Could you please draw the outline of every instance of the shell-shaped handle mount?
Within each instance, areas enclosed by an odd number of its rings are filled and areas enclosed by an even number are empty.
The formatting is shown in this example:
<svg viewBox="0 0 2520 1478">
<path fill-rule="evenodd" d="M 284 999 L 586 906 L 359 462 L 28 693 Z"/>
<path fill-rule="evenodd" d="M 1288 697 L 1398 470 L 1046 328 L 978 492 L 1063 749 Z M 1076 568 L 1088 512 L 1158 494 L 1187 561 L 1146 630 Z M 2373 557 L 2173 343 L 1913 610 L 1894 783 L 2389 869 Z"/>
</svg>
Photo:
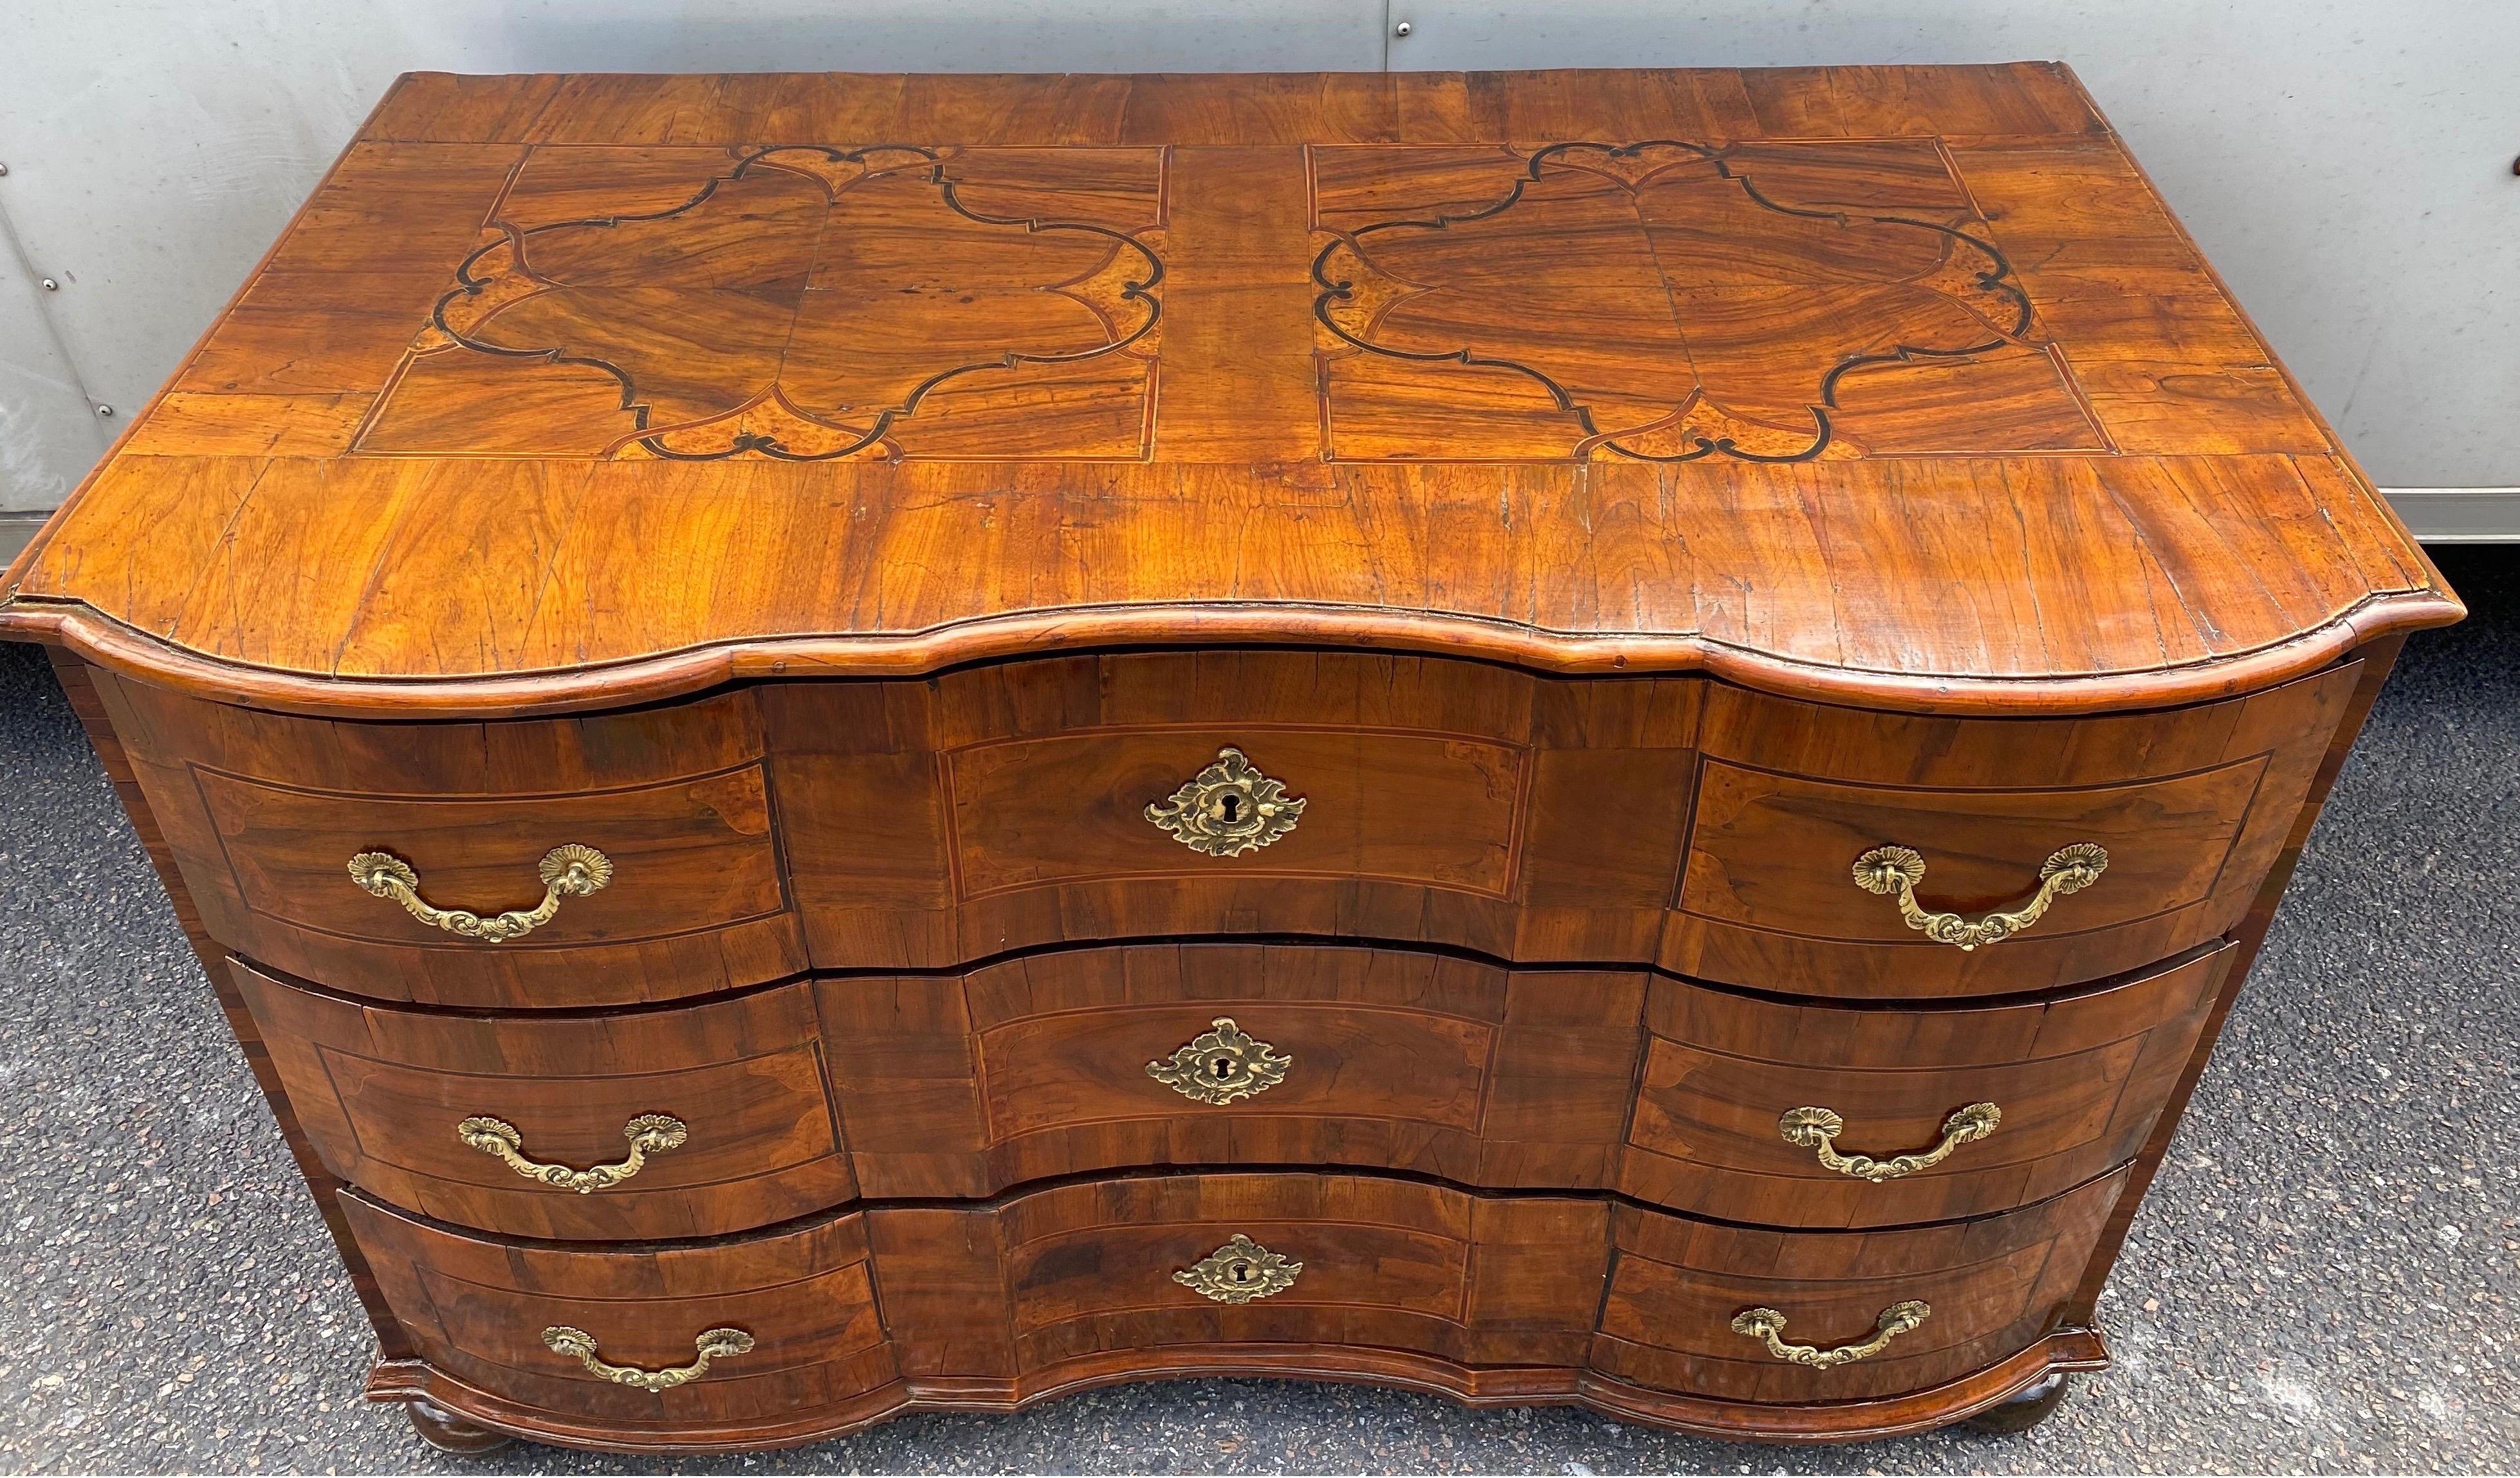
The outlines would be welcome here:
<svg viewBox="0 0 2520 1478">
<path fill-rule="evenodd" d="M 1914 891 L 1925 875 L 1926 862 L 1916 850 L 1899 845 L 1880 845 L 1864 853 L 1853 865 L 1853 880 L 1868 893 L 1893 896 L 1907 925 L 1933 940 L 1967 952 L 2007 939 L 2037 923 L 2057 897 L 2078 892 L 2099 879 L 2109 864 L 2106 851 L 2097 844 L 2081 841 L 2058 849 L 2043 861 L 2038 890 L 2029 902 L 2016 911 L 1992 913 L 1974 921 L 1958 914 L 1927 911 L 1917 902 Z"/>
<path fill-rule="evenodd" d="M 595 1336 L 573 1326 L 554 1325 L 542 1330 L 542 1341 L 556 1353 L 577 1359 L 588 1371 L 605 1380 L 656 1394 L 690 1383 L 706 1373 L 714 1360 L 745 1354 L 755 1348 L 754 1336 L 742 1329 L 723 1327 L 706 1330 L 695 1338 L 696 1359 L 687 1365 L 652 1370 L 608 1363 L 599 1357 Z"/>
<path fill-rule="evenodd" d="M 1770 1355 L 1777 1360 L 1823 1371 L 1880 1354 L 1897 1337 L 1919 1327 L 1932 1311 L 1923 1301 L 1900 1301 L 1883 1310 L 1876 1320 L 1875 1332 L 1865 1340 L 1832 1348 L 1788 1344 L 1781 1337 L 1787 1317 L 1773 1308 L 1746 1309 L 1734 1317 L 1730 1326 L 1735 1333 L 1763 1341 Z"/>
<path fill-rule="evenodd" d="M 652 1154 L 678 1148 L 688 1142 L 688 1128 L 682 1121 L 665 1114 L 641 1114 L 626 1121 L 622 1132 L 631 1148 L 623 1160 L 578 1170 L 565 1165 L 537 1162 L 523 1155 L 521 1133 L 508 1122 L 489 1116 L 469 1116 L 457 1125 L 457 1137 L 470 1146 L 501 1160 L 520 1175 L 548 1186 L 584 1194 L 613 1187 L 637 1175 Z"/>
<path fill-rule="evenodd" d="M 1833 1142 L 1846 1126 L 1842 1116 L 1827 1107 L 1804 1106 L 1787 1111 L 1778 1121 L 1780 1136 L 1788 1144 L 1815 1149 L 1820 1163 L 1831 1171 L 1876 1184 L 1908 1176 L 1940 1164 L 1961 1145 L 1989 1137 L 2001 1124 L 2002 1110 L 1992 1102 L 1976 1102 L 1955 1111 L 1944 1122 L 1941 1141 L 1931 1149 L 1878 1160 L 1863 1155 L 1846 1155 L 1837 1150 Z"/>
<path fill-rule="evenodd" d="M 582 844 L 570 843 L 552 848 L 539 860 L 537 872 L 546 891 L 540 903 L 530 910 L 512 910 L 485 917 L 468 910 L 435 908 L 420 895 L 420 875 L 411 864 L 389 851 L 365 851 L 352 856 L 347 865 L 352 881 L 370 894 L 397 902 L 414 919 L 461 937 L 494 944 L 518 939 L 554 919 L 563 898 L 587 896 L 608 886 L 613 875 L 613 864 L 604 853 Z"/>
</svg>

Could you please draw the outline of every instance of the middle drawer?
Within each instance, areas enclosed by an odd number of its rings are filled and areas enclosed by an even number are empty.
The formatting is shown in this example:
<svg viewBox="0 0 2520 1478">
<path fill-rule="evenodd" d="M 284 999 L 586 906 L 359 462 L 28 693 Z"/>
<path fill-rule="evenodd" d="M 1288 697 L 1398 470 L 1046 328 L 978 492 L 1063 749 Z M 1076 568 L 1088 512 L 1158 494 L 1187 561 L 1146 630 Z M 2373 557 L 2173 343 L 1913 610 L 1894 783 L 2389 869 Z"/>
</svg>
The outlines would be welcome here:
<svg viewBox="0 0 2520 1478">
<path fill-rule="evenodd" d="M 1739 1222 L 1789 1228 L 1880 1227 L 1991 1215 L 2039 1200 L 2125 1162 L 2148 1135 L 2219 993 L 2230 951 L 2206 951 L 2126 982 L 2041 1002 L 1912 1008 L 1774 1002 L 1635 971 L 1525 970 L 1404 950 L 1333 945 L 1217 943 L 1099 947 L 1001 962 L 963 974 L 833 977 L 638 1013 L 473 1015 L 357 1002 L 233 967 L 309 1139 L 333 1172 L 394 1204 L 491 1232 L 593 1241 L 735 1232 L 867 1198 L 979 1198 L 1029 1183 L 1154 1167 L 1313 1166 L 1416 1172 L 1470 1187 L 1622 1191 L 1645 1203 Z"/>
</svg>

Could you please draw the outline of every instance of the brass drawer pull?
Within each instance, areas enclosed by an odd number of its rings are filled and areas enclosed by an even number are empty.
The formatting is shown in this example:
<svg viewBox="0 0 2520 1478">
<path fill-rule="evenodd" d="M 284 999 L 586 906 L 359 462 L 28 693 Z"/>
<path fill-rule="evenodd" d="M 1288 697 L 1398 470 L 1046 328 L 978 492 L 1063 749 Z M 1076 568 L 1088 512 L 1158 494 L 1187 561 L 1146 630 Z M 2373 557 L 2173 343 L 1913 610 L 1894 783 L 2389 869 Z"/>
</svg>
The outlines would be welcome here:
<svg viewBox="0 0 2520 1478">
<path fill-rule="evenodd" d="M 490 1116 L 472 1116 L 460 1121 L 456 1132 L 464 1143 L 503 1161 L 521 1176 L 549 1186 L 585 1194 L 612 1187 L 637 1175 L 651 1154 L 678 1148 L 689 1140 L 686 1124 L 666 1114 L 643 1114 L 626 1121 L 622 1131 L 630 1145 L 629 1156 L 617 1163 L 597 1165 L 584 1170 L 530 1160 L 521 1153 L 521 1134 L 511 1124 Z"/>
<path fill-rule="evenodd" d="M 697 1359 L 687 1366 L 651 1370 L 608 1364 L 598 1357 L 595 1337 L 578 1328 L 555 1325 L 542 1330 L 542 1341 L 556 1353 L 576 1358 L 589 1372 L 607 1380 L 656 1394 L 687 1384 L 708 1372 L 712 1360 L 745 1354 L 754 1348 L 754 1337 L 741 1329 L 722 1327 L 704 1331 L 696 1338 Z"/>
<path fill-rule="evenodd" d="M 1733 1317 L 1731 1327 L 1738 1334 L 1764 1341 L 1769 1353 L 1777 1360 L 1822 1370 L 1868 1358 L 1882 1352 L 1898 1336 L 1917 1328 L 1931 1313 L 1929 1305 L 1921 1301 L 1901 1301 L 1882 1311 L 1876 1321 L 1876 1333 L 1863 1341 L 1830 1349 L 1786 1343 L 1779 1337 L 1787 1320 L 1781 1312 L 1767 1308 L 1750 1308 Z"/>
<path fill-rule="evenodd" d="M 1283 784 L 1257 771 L 1239 750 L 1230 746 L 1164 801 L 1148 804 L 1145 818 L 1192 850 L 1213 857 L 1230 857 L 1268 846 L 1294 829 L 1307 802 L 1304 798 L 1285 796 Z"/>
<path fill-rule="evenodd" d="M 508 911 L 486 918 L 469 911 L 435 909 L 418 894 L 419 875 L 409 863 L 386 851 L 360 852 L 349 860 L 348 871 L 357 885 L 377 897 L 396 900 L 414 918 L 456 935 L 496 944 L 520 937 L 555 918 L 562 897 L 586 896 L 606 887 L 612 877 L 612 863 L 596 849 L 573 843 L 553 848 L 540 859 L 537 872 L 546 888 L 542 902 L 530 911 Z"/>
<path fill-rule="evenodd" d="M 2037 923 L 2056 897 L 2080 891 L 2099 878 L 2109 863 L 2105 849 L 2093 843 L 2072 843 L 2047 857 L 2041 869 L 2041 886 L 2029 903 L 2017 911 L 1993 913 L 1974 922 L 1956 914 L 1927 912 L 1915 901 L 1914 890 L 1925 874 L 1925 861 L 1918 852 L 1903 846 L 1883 845 L 1864 853 L 1854 864 L 1853 874 L 1856 884 L 1872 894 L 1893 894 L 1908 927 L 1924 932 L 1929 939 L 1967 951 L 2003 940 Z"/>
<path fill-rule="evenodd" d="M 1266 1091 L 1282 1081 L 1293 1059 L 1240 1031 L 1233 1017 L 1215 1017 L 1211 1029 L 1176 1050 L 1168 1058 L 1148 1062 L 1146 1072 L 1186 1097 L 1220 1106 Z"/>
<path fill-rule="evenodd" d="M 1304 1265 L 1263 1247 L 1238 1232 L 1220 1248 L 1189 1269 L 1174 1272 L 1172 1279 L 1211 1300 L 1238 1305 L 1280 1293 L 1292 1285 Z"/>
<path fill-rule="evenodd" d="M 1812 1106 L 1794 1108 L 1780 1117 L 1778 1127 L 1785 1143 L 1816 1149 L 1821 1165 L 1840 1174 L 1877 1184 L 1937 1166 L 1961 1145 L 1989 1137 L 2001 1124 L 2001 1109 L 1992 1102 L 1976 1102 L 1955 1111 L 1944 1122 L 1941 1142 L 1930 1150 L 1879 1160 L 1861 1155 L 1848 1156 L 1839 1152 L 1832 1142 L 1844 1129 L 1844 1119 L 1830 1108 Z"/>
</svg>

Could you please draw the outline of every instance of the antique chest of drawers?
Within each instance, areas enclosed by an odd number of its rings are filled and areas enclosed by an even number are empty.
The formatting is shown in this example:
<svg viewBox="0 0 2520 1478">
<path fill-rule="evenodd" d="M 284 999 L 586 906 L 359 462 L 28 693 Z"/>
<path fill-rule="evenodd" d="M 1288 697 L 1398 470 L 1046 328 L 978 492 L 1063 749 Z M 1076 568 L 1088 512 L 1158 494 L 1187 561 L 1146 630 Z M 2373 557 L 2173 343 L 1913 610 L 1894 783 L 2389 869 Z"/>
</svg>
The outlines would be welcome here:
<svg viewBox="0 0 2520 1478">
<path fill-rule="evenodd" d="M 2237 309 L 2067 71 L 2019 67 L 1302 77 L 405 76 L 150 411 L 8 575 L 0 631 L 49 644 L 374 1317 L 372 1391 L 440 1444 L 725 1450 L 813 1440 L 912 1409 L 1005 1409 L 1098 1383 L 1206 1372 L 1384 1381 L 1483 1404 L 1560 1403 L 1728 1437 L 1817 1441 L 2034 1418 L 2105 1355 L 2094 1300 L 2332 779 L 2404 637 L 2460 608 Z"/>
</svg>

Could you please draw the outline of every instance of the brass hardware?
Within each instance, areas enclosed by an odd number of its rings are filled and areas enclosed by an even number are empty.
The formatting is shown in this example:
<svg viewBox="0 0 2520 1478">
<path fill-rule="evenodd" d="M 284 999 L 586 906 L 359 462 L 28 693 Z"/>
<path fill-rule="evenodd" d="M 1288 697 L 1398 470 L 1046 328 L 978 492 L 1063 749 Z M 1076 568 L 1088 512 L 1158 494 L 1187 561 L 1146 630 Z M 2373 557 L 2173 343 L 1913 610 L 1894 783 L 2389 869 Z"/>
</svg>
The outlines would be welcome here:
<svg viewBox="0 0 2520 1478">
<path fill-rule="evenodd" d="M 1242 1032 L 1232 1017 L 1215 1017 L 1210 1030 L 1181 1047 L 1168 1058 L 1148 1062 L 1147 1074 L 1185 1097 L 1217 1106 L 1261 1093 L 1282 1081 L 1292 1059 Z"/>
<path fill-rule="evenodd" d="M 1771 1308 L 1753 1308 L 1740 1312 L 1732 1321 L 1731 1328 L 1740 1335 L 1763 1340 L 1770 1354 L 1778 1360 L 1823 1371 L 1879 1354 L 1898 1336 L 1917 1328 L 1931 1313 L 1929 1305 L 1921 1301 L 1904 1301 L 1892 1304 L 1877 1317 L 1875 1334 L 1860 1342 L 1828 1349 L 1806 1345 L 1787 1344 L 1779 1337 L 1787 1320 L 1783 1314 Z"/>
<path fill-rule="evenodd" d="M 1929 939 L 1967 951 L 2003 940 L 2037 923 L 2056 896 L 2078 892 L 2098 879 L 2108 865 L 2106 850 L 2093 843 L 2076 843 L 2058 849 L 2045 860 L 2040 873 L 2041 886 L 2030 902 L 2018 911 L 1992 913 L 1974 923 L 1956 914 L 1928 912 L 1916 903 L 1913 891 L 1925 874 L 1925 861 L 1914 849 L 1887 844 L 1865 852 L 1854 864 L 1853 874 L 1856 884 L 1873 894 L 1894 894 L 1907 926 L 1924 932 Z"/>
<path fill-rule="evenodd" d="M 1989 1137 L 2001 1124 L 2001 1110 L 1994 1102 L 1975 1102 L 1955 1111 L 1944 1122 L 1941 1142 L 1932 1149 L 1883 1160 L 1840 1154 L 1832 1142 L 1844 1129 L 1844 1119 L 1830 1108 L 1811 1106 L 1793 1108 L 1780 1117 L 1778 1127 L 1785 1143 L 1817 1150 L 1820 1163 L 1831 1171 L 1877 1184 L 1937 1166 L 1959 1146 Z"/>
<path fill-rule="evenodd" d="M 460 1121 L 456 1131 L 460 1141 L 501 1160 L 520 1175 L 549 1186 L 585 1194 L 615 1186 L 639 1173 L 650 1154 L 681 1147 L 688 1140 L 687 1127 L 679 1120 L 664 1114 L 644 1114 L 631 1118 L 622 1128 L 631 1149 L 624 1161 L 576 1170 L 564 1165 L 535 1162 L 521 1155 L 521 1135 L 512 1124 L 490 1116 L 472 1116 Z"/>
<path fill-rule="evenodd" d="M 1173 1280 L 1212 1300 L 1238 1305 L 1274 1295 L 1291 1286 L 1304 1266 L 1261 1246 L 1238 1232 L 1223 1246 L 1189 1269 L 1173 1273 Z"/>
<path fill-rule="evenodd" d="M 706 1373 L 713 1360 L 744 1354 L 754 1349 L 754 1337 L 741 1329 L 723 1327 L 706 1330 L 695 1338 L 697 1358 L 687 1366 L 651 1370 L 608 1364 L 598 1357 L 595 1338 L 579 1328 L 555 1325 L 542 1330 L 542 1341 L 556 1353 L 576 1358 L 588 1371 L 608 1381 L 657 1394 L 687 1384 Z"/>
<path fill-rule="evenodd" d="M 469 911 L 436 909 L 418 895 L 419 875 L 409 863 L 386 851 L 360 852 L 349 860 L 348 871 L 355 883 L 374 896 L 396 900 L 415 919 L 463 937 L 499 943 L 523 936 L 555 918 L 562 898 L 590 895 L 609 884 L 613 869 L 610 860 L 594 848 L 572 843 L 555 847 L 540 858 L 537 873 L 546 889 L 542 902 L 530 911 L 508 911 L 486 918 Z"/>
<path fill-rule="evenodd" d="M 1294 829 L 1306 805 L 1305 798 L 1285 796 L 1283 784 L 1254 769 L 1238 749 L 1229 746 L 1220 750 L 1217 758 L 1164 801 L 1148 804 L 1145 817 L 1190 849 L 1214 857 L 1229 857 L 1267 846 Z"/>
</svg>

